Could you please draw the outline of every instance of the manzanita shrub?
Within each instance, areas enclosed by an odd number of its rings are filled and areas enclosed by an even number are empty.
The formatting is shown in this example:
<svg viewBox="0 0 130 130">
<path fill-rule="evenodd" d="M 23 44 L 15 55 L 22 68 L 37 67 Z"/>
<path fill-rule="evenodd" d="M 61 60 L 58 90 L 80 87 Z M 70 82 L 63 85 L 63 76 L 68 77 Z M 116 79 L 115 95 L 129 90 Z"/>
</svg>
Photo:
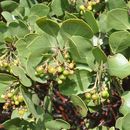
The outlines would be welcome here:
<svg viewBox="0 0 130 130">
<path fill-rule="evenodd" d="M 130 64 L 129 60 L 130 56 L 130 1 L 126 0 L 1 0 L 0 5 L 0 59 L 0 128 L 8 130 L 119 130 L 130 130 Z"/>
</svg>

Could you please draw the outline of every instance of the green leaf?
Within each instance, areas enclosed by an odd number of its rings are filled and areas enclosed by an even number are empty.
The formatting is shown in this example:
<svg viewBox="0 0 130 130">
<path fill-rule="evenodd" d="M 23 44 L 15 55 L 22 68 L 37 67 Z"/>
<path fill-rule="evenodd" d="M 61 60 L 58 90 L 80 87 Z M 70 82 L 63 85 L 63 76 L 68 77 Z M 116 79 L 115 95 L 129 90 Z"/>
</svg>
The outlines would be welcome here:
<svg viewBox="0 0 130 130">
<path fill-rule="evenodd" d="M 5 33 L 7 30 L 8 29 L 5 23 L 1 21 L 0 22 L 0 33 Z"/>
<path fill-rule="evenodd" d="M 37 4 L 33 6 L 30 10 L 30 15 L 36 15 L 42 17 L 40 16 L 45 16 L 49 14 L 49 7 L 47 5 L 43 4 Z"/>
<path fill-rule="evenodd" d="M 39 27 L 45 32 L 48 34 L 56 37 L 57 36 L 60 29 L 59 25 L 55 22 L 52 20 L 45 18 L 47 17 L 43 17 L 39 19 L 36 21 L 36 22 Z"/>
<path fill-rule="evenodd" d="M 5 23 L 1 21 L 0 22 L 0 46 L 2 42 L 3 43 L 4 43 L 4 39 L 5 33 L 6 33 L 8 29 Z"/>
<path fill-rule="evenodd" d="M 9 23 L 14 21 L 12 14 L 6 11 L 4 11 L 3 10 L 2 15 L 7 22 Z"/>
<path fill-rule="evenodd" d="M 36 128 L 34 129 L 39 130 L 48 130 L 45 128 L 44 121 L 44 120 L 40 118 L 39 118 L 35 126 Z M 45 115 L 44 116 L 45 118 Z"/>
<path fill-rule="evenodd" d="M 53 13 L 57 15 L 58 16 L 64 15 L 63 14 L 63 12 L 61 4 L 62 4 L 61 0 L 53 0 L 51 4 L 51 6 Z"/>
<path fill-rule="evenodd" d="M 24 85 L 24 86 L 29 87 L 32 85 L 31 81 L 26 75 L 24 71 L 24 69 L 19 66 L 11 66 L 11 69 L 14 75 L 19 77 L 20 82 Z"/>
<path fill-rule="evenodd" d="M 40 79 L 38 76 L 37 78 L 35 74 L 36 70 L 35 69 L 37 64 L 39 64 L 43 57 L 42 55 L 38 53 L 39 54 L 34 54 L 36 53 L 32 54 L 28 57 L 27 62 L 26 69 L 27 73 L 32 80 L 33 78 L 33 80 L 41 83 L 45 83 L 47 81 L 44 79 Z"/>
<path fill-rule="evenodd" d="M 99 26 L 99 31 L 105 33 L 110 31 L 111 29 L 112 28 L 108 26 L 107 21 L 107 13 L 105 12 L 103 13 L 99 16 L 99 22 L 98 20 Z"/>
<path fill-rule="evenodd" d="M 96 20 L 94 17 L 93 13 L 90 11 L 86 11 L 83 15 L 83 19 L 86 21 L 93 31 L 94 33 L 95 34 L 99 32 L 99 28 Z"/>
<path fill-rule="evenodd" d="M 70 20 L 66 20 L 62 23 L 61 28 L 61 32 L 63 36 L 67 36 L 69 38 L 72 36 L 80 36 L 88 38 L 92 38 L 93 34 L 93 32 L 89 25 L 82 20 L 78 19 L 68 19 Z"/>
<path fill-rule="evenodd" d="M 3 124 L 5 128 L 5 129 L 10 130 L 24 130 L 22 129 L 27 130 L 34 130 L 35 128 L 32 122 L 29 122 L 25 120 L 19 118 L 15 118 L 13 119 L 7 120 L 7 121 L 3 123 Z"/>
<path fill-rule="evenodd" d="M 97 47 L 95 47 L 92 51 L 97 62 L 100 63 L 103 61 L 105 63 L 107 61 L 107 57 L 101 48 Z"/>
<path fill-rule="evenodd" d="M 129 130 L 130 128 L 130 121 L 129 123 L 130 117 L 130 113 L 129 113 L 125 114 L 125 115 L 126 116 L 118 118 L 116 122 L 116 128 L 120 129 L 121 130 Z"/>
<path fill-rule="evenodd" d="M 30 8 L 35 4 L 37 4 L 37 1 L 35 0 L 20 0 L 20 2 L 19 2 L 22 7 Z"/>
<path fill-rule="evenodd" d="M 26 48 L 27 48 L 27 51 L 28 49 L 30 53 L 27 58 L 26 70 L 28 75 L 35 81 L 37 81 L 41 83 L 45 83 L 45 82 L 44 78 L 42 81 L 40 78 L 36 77 L 35 73 L 35 69 L 38 64 L 40 63 L 41 59 L 45 58 L 45 60 L 47 55 L 47 57 L 52 56 L 48 53 L 51 49 L 51 45 L 49 40 L 46 36 L 45 34 L 43 35 L 42 35 L 33 40 Z"/>
<path fill-rule="evenodd" d="M 36 21 L 36 20 L 40 17 L 36 15 L 30 15 L 27 20 L 28 20 L 28 24 L 30 25 L 32 33 L 34 31 L 36 31 L 35 35 L 37 33 L 38 34 L 42 34 L 37 31 L 41 30 L 39 31 L 43 33 L 43 31 L 37 26 Z"/>
<path fill-rule="evenodd" d="M 91 66 L 93 64 L 94 60 L 94 58 L 92 52 L 92 47 L 93 47 L 90 41 L 86 38 L 79 36 L 72 36 L 68 42 L 71 55 L 74 61 L 79 63 L 83 63 L 87 64 Z"/>
<path fill-rule="evenodd" d="M 108 26 L 112 29 L 119 30 L 125 30 L 130 29 L 130 25 L 128 11 L 125 9 L 114 9 L 110 11 L 109 11 L 107 15 L 107 22 Z"/>
<path fill-rule="evenodd" d="M 108 71 L 111 76 L 116 76 L 122 79 L 128 76 L 129 74 L 130 76 L 130 63 L 128 61 L 122 54 L 118 53 L 119 54 L 116 54 L 113 56 L 108 57 L 107 61 L 108 65 Z"/>
<path fill-rule="evenodd" d="M 10 33 L 14 36 L 16 36 L 20 38 L 25 36 L 25 35 L 29 33 L 28 27 L 23 23 L 25 22 L 19 21 L 19 23 L 15 22 L 11 22 L 9 25 L 9 29 Z"/>
<path fill-rule="evenodd" d="M 109 10 L 117 8 L 122 8 L 126 7 L 126 4 L 124 0 L 117 0 L 119 1 L 112 0 L 108 0 L 108 4 Z"/>
<path fill-rule="evenodd" d="M 44 54 L 48 52 L 49 50 L 50 52 L 51 46 L 50 42 L 46 34 L 42 34 L 44 35 L 41 35 L 37 37 L 25 47 L 32 53 L 29 54 L 33 53 L 31 54 L 37 54 L 35 55 L 40 54 Z"/>
<path fill-rule="evenodd" d="M 4 127 L 9 130 L 19 130 L 20 126 L 21 119 L 19 118 L 14 118 L 16 119 L 7 120 L 7 121 L 3 123 Z"/>
<path fill-rule="evenodd" d="M 28 56 L 29 58 L 30 52 L 28 48 L 27 50 L 27 46 L 32 42 L 34 42 L 32 41 L 38 37 L 38 34 L 29 34 L 27 35 L 26 35 L 24 39 L 21 39 L 16 42 L 16 46 L 18 53 L 19 58 L 22 65 L 22 66 L 26 67 L 26 63 Z"/>
<path fill-rule="evenodd" d="M 130 113 L 129 113 L 125 116 L 124 117 L 122 123 L 122 130 L 129 130 L 130 128 Z"/>
<path fill-rule="evenodd" d="M 130 45 L 130 33 L 126 31 L 118 31 L 113 33 L 112 33 L 109 38 L 109 42 L 112 52 L 115 53 L 121 52 L 128 48 Z"/>
<path fill-rule="evenodd" d="M 17 78 L 11 75 L 3 73 L 0 73 L 0 103 L 4 102 L 6 101 L 2 98 L 1 97 L 2 94 L 5 94 L 6 91 L 14 81 L 17 81 Z"/>
<path fill-rule="evenodd" d="M 39 36 L 36 34 L 31 34 L 27 35 L 24 39 L 19 40 L 16 45 L 18 52 L 18 53 L 20 60 L 26 69 L 27 73 L 28 76 L 35 81 L 37 81 L 43 83 L 46 81 L 39 79 L 41 78 L 36 77 L 35 72 L 35 67 L 38 65 L 42 58 L 47 56 L 48 54 L 49 56 L 48 51 L 50 51 L 51 47 L 50 42 L 48 38 L 45 34 Z"/>
<path fill-rule="evenodd" d="M 62 0 L 52 0 L 51 5 L 52 13 L 57 16 L 59 16 L 63 15 L 64 11 L 69 7 L 68 1 L 64 0 L 66 1 Z"/>
<path fill-rule="evenodd" d="M 32 100 L 32 94 L 30 92 L 29 93 L 25 87 L 21 86 L 20 89 L 20 90 L 24 98 L 24 100 L 28 109 L 33 115 L 34 117 L 38 118 L 39 117 L 41 113 L 39 114 L 36 110 L 36 108 Z"/>
<path fill-rule="evenodd" d="M 18 53 L 18 55 L 20 62 L 22 65 L 23 66 L 25 67 L 26 65 L 26 61 L 29 54 L 29 50 L 26 49 L 27 44 L 25 40 L 23 39 L 21 39 L 16 42 L 16 46 Z"/>
<path fill-rule="evenodd" d="M 11 75 L 4 73 L 0 73 L 0 82 L 5 83 L 9 83 L 17 80 L 17 78 Z"/>
<path fill-rule="evenodd" d="M 29 16 L 30 14 L 30 8 L 39 2 L 36 1 L 38 0 L 19 0 L 19 2 L 20 6 L 25 8 L 25 16 Z"/>
<path fill-rule="evenodd" d="M 11 119 L 18 118 L 19 118 L 19 114 L 17 109 L 13 110 L 11 115 Z"/>
<path fill-rule="evenodd" d="M 0 103 L 4 103 L 5 101 L 2 97 L 1 99 L 1 95 L 5 94 L 7 89 L 8 89 L 11 84 L 12 83 L 2 83 L 0 80 Z"/>
<path fill-rule="evenodd" d="M 88 65 L 84 64 L 76 64 L 76 69 L 81 70 L 85 70 L 91 72 L 92 72 L 92 70 Z"/>
<path fill-rule="evenodd" d="M 44 105 L 44 109 L 47 110 L 49 111 L 47 112 L 52 112 L 52 105 L 51 98 L 49 96 L 45 96 L 44 100 L 44 104 L 42 105 Z"/>
<path fill-rule="evenodd" d="M 0 3 L 3 10 L 6 11 L 11 12 L 15 10 L 18 6 L 18 3 L 14 2 L 16 1 L 9 0 L 5 0 Z"/>
<path fill-rule="evenodd" d="M 32 95 L 32 101 L 35 105 L 39 105 L 40 101 L 40 100 L 37 94 L 35 93 L 33 94 Z"/>
<path fill-rule="evenodd" d="M 87 108 L 85 104 L 82 99 L 78 96 L 74 95 L 72 95 L 70 99 L 71 99 L 72 103 L 76 106 L 79 111 L 80 114 L 84 117 L 86 117 L 88 109 Z"/>
<path fill-rule="evenodd" d="M 69 77 L 67 80 L 67 82 L 63 82 L 63 84 L 60 88 L 60 90 L 63 94 L 68 95 L 69 95 L 69 96 L 73 94 L 76 95 L 81 94 L 87 91 L 92 79 L 90 78 L 92 78 L 90 72 L 89 72 L 85 70 L 77 70 L 74 75 L 70 76 Z"/>
<path fill-rule="evenodd" d="M 55 120 L 53 120 L 45 122 L 46 129 L 47 128 L 49 128 L 51 130 L 57 130 L 66 129 L 70 129 L 70 124 L 63 120 L 59 119 Z"/>
<path fill-rule="evenodd" d="M 13 14 L 17 20 L 17 17 L 21 18 L 19 19 L 23 19 L 23 18 L 25 15 L 25 8 L 21 6 L 18 7 L 12 12 L 12 16 Z"/>
<path fill-rule="evenodd" d="M 130 95 L 130 91 L 127 91 L 126 93 L 125 91 L 121 97 L 122 101 L 122 105 L 120 107 L 120 109 L 119 109 L 122 114 L 125 115 L 128 113 L 130 113 L 130 97 L 129 99 Z"/>
<path fill-rule="evenodd" d="M 122 130 L 122 125 L 123 117 L 121 117 L 117 119 L 116 122 L 115 127 L 119 129 L 120 130 Z"/>
</svg>

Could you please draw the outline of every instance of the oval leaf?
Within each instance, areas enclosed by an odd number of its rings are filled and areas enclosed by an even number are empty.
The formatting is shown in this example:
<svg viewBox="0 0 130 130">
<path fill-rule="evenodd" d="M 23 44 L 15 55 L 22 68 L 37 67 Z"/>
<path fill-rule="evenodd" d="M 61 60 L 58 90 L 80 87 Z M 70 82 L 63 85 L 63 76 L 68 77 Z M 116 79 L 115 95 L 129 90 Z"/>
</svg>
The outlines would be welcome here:
<svg viewBox="0 0 130 130">
<path fill-rule="evenodd" d="M 108 6 L 110 10 L 113 9 L 118 8 L 122 8 L 126 7 L 126 4 L 124 0 L 117 0 L 119 1 L 112 0 L 108 0 Z"/>
<path fill-rule="evenodd" d="M 100 63 L 103 61 L 105 63 L 107 61 L 107 57 L 103 51 L 100 47 L 95 47 L 92 51 L 97 62 Z"/>
<path fill-rule="evenodd" d="M 3 10 L 11 12 L 15 10 L 18 6 L 18 5 L 19 4 L 14 1 L 9 0 L 5 0 L 0 3 Z"/>
<path fill-rule="evenodd" d="M 83 37 L 79 36 L 72 36 L 69 41 L 68 43 L 69 43 L 70 52 L 73 59 L 74 60 L 77 62 L 82 63 L 88 63 L 87 58 L 85 57 L 88 57 L 89 54 L 89 56 L 90 57 L 89 53 L 90 54 L 91 53 L 92 55 L 92 47 L 93 47 L 90 41 L 87 39 Z M 92 56 L 91 59 L 93 58 Z"/>
<path fill-rule="evenodd" d="M 80 113 L 84 118 L 87 114 L 87 112 L 88 110 L 85 104 L 82 99 L 78 96 L 74 95 L 72 95 L 71 98 L 71 100 L 73 103 L 77 108 L 77 110 L 78 108 Z"/>
<path fill-rule="evenodd" d="M 108 65 L 108 71 L 110 75 L 115 76 L 116 76 L 122 79 L 128 76 L 129 74 L 130 76 L 130 63 L 128 61 L 122 54 L 119 53 L 113 56 L 108 57 L 107 61 Z"/>
<path fill-rule="evenodd" d="M 44 16 L 48 15 L 49 11 L 49 7 L 47 5 L 43 4 L 37 4 L 33 6 L 30 10 L 30 15 L 36 15 L 42 17 L 40 16 Z"/>
<path fill-rule="evenodd" d="M 123 51 L 129 47 L 130 45 L 130 33 L 126 31 L 117 31 L 119 32 L 115 32 L 111 34 L 109 38 L 109 42 L 111 49 L 113 53 L 118 53 Z"/>
<path fill-rule="evenodd" d="M 48 19 L 45 17 L 38 19 L 36 22 L 39 27 L 45 32 L 50 35 L 55 36 L 57 36 L 60 28 L 58 24 L 52 20 Z"/>
<path fill-rule="evenodd" d="M 25 35 L 29 33 L 28 27 L 23 23 L 25 22 L 19 21 L 19 23 L 15 22 L 11 22 L 9 25 L 9 29 L 10 33 L 14 36 L 20 37 L 20 38 L 25 36 Z"/>
<path fill-rule="evenodd" d="M 55 130 L 68 129 L 70 129 L 70 124 L 63 120 L 59 119 L 57 120 L 53 120 L 45 122 L 45 123 L 46 128 L 50 128 L 48 129 L 53 130 L 51 129 Z"/>
<path fill-rule="evenodd" d="M 66 36 L 68 37 L 75 36 L 80 36 L 88 38 L 92 38 L 93 34 L 93 32 L 89 25 L 82 20 L 78 19 L 70 19 L 65 21 L 64 21 L 61 27 L 61 33 Z"/>
<path fill-rule="evenodd" d="M 92 78 L 90 72 L 85 70 L 77 70 L 74 75 L 70 76 L 69 77 L 67 80 L 67 82 L 64 82 L 62 86 L 61 85 L 60 90 L 63 94 L 71 96 L 73 94 L 77 95 L 80 94 L 84 93 L 84 92 L 88 91 L 88 88 L 91 82 Z"/>
<path fill-rule="evenodd" d="M 90 11 L 86 11 L 83 15 L 83 19 L 86 21 L 93 31 L 94 33 L 95 34 L 99 32 L 99 28 L 96 20 L 94 17 L 93 13 Z"/>
<path fill-rule="evenodd" d="M 31 81 L 26 75 L 23 69 L 24 68 L 22 68 L 19 66 L 11 66 L 12 73 L 16 76 L 18 76 L 20 80 L 20 81 L 24 86 L 29 87 L 32 85 Z"/>
<path fill-rule="evenodd" d="M 130 25 L 128 11 L 125 9 L 115 9 L 111 10 L 109 13 L 108 11 L 107 19 L 107 23 L 110 28 L 118 30 L 125 30 L 130 29 Z"/>
<path fill-rule="evenodd" d="M 34 116 L 35 118 L 36 116 L 36 118 L 40 116 L 36 110 L 35 106 L 32 100 L 32 96 L 30 92 L 28 92 L 26 88 L 22 86 L 21 85 L 20 90 L 24 98 L 24 100 L 28 109 Z"/>
</svg>

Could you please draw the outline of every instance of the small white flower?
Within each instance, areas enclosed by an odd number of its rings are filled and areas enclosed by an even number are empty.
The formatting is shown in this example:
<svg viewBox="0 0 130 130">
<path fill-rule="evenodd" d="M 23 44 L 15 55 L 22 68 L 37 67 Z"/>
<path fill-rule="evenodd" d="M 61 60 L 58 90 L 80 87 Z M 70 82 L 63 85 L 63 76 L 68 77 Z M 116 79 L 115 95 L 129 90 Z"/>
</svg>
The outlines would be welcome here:
<svg viewBox="0 0 130 130">
<path fill-rule="evenodd" d="M 102 39 L 99 38 L 95 36 L 93 36 L 92 40 L 93 46 L 96 46 L 104 44 L 103 43 Z"/>
</svg>

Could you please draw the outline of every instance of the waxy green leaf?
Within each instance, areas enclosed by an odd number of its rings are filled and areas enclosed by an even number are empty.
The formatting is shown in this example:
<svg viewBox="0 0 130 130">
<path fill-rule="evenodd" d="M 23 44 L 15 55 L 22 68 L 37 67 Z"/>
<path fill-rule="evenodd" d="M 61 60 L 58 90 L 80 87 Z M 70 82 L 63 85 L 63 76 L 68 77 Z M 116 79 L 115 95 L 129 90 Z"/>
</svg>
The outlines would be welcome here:
<svg viewBox="0 0 130 130">
<path fill-rule="evenodd" d="M 108 71 L 111 76 L 116 76 L 122 79 L 128 76 L 129 74 L 130 76 L 130 63 L 128 61 L 122 54 L 118 53 L 119 54 L 116 54 L 112 56 L 108 57 L 107 61 L 108 67 Z"/>
</svg>

